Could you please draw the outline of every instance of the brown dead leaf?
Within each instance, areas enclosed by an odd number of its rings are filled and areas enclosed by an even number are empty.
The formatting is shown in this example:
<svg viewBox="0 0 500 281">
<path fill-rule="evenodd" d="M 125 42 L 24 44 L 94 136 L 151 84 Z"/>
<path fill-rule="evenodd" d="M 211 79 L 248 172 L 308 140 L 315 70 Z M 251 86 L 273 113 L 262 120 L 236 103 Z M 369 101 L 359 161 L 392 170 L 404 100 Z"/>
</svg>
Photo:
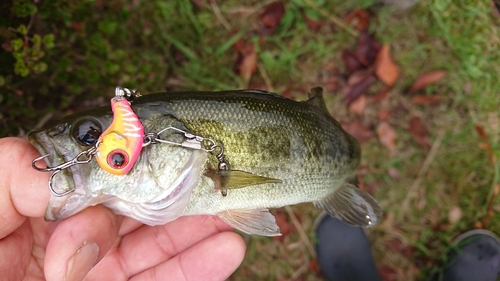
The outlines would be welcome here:
<svg viewBox="0 0 500 281">
<path fill-rule="evenodd" d="M 377 93 L 370 98 L 370 102 L 379 102 L 385 100 L 386 100 L 389 95 L 389 93 L 392 88 L 393 87 L 387 86 L 386 86 L 383 88 Z"/>
<path fill-rule="evenodd" d="M 357 9 L 349 14 L 344 21 L 348 24 L 353 24 L 357 30 L 364 30 L 368 27 L 370 22 L 370 18 L 369 14 L 366 10 L 362 9 Z"/>
<path fill-rule="evenodd" d="M 399 67 L 393 60 L 390 53 L 390 45 L 383 45 L 380 49 L 377 56 L 375 63 L 375 73 L 380 80 L 389 86 L 393 86 L 397 79 L 399 75 L 400 71 Z"/>
<path fill-rule="evenodd" d="M 254 45 L 251 43 L 244 46 L 239 53 L 235 68 L 245 82 L 247 86 L 252 76 L 257 69 L 257 56 Z"/>
<path fill-rule="evenodd" d="M 428 86 L 428 85 L 433 84 L 440 80 L 446 76 L 446 71 L 440 70 L 436 70 L 438 71 L 433 71 L 422 74 L 419 76 L 410 88 L 408 92 L 410 94 L 416 91 L 422 90 L 423 89 Z"/>
<path fill-rule="evenodd" d="M 398 276 L 397 272 L 392 268 L 387 266 L 382 266 L 378 271 L 382 280 L 387 281 L 393 281 L 397 280 Z"/>
<path fill-rule="evenodd" d="M 247 89 L 254 90 L 262 90 L 266 91 L 268 90 L 266 84 L 264 83 L 252 83 L 247 86 Z"/>
<path fill-rule="evenodd" d="M 286 98 L 291 99 L 292 97 L 292 91 L 290 87 L 287 87 L 284 91 L 280 93 L 280 95 Z"/>
<path fill-rule="evenodd" d="M 475 124 L 475 128 L 480 137 L 484 139 L 485 140 L 489 141 L 489 137 L 485 130 L 484 129 L 480 124 Z"/>
<path fill-rule="evenodd" d="M 391 116 L 392 112 L 389 110 L 381 108 L 382 109 L 379 109 L 378 113 L 378 117 L 380 121 L 385 121 Z"/>
<path fill-rule="evenodd" d="M 280 231 L 282 235 L 280 236 L 275 236 L 272 238 L 276 241 L 283 242 L 286 236 L 290 235 L 296 231 L 295 227 L 290 223 L 288 216 L 284 213 L 280 212 L 276 212 L 274 215 L 276 220 L 276 222 L 280 229 Z"/>
<path fill-rule="evenodd" d="M 376 130 L 378 136 L 381 143 L 385 146 L 393 153 L 396 149 L 396 142 L 397 136 L 396 132 L 392 126 L 389 123 L 385 122 L 381 122 L 378 126 Z"/>
<path fill-rule="evenodd" d="M 409 120 L 408 129 L 408 130 L 416 141 L 421 145 L 428 149 L 431 147 L 430 141 L 430 137 L 428 136 L 428 132 L 420 118 L 416 116 L 414 116 Z"/>
<path fill-rule="evenodd" d="M 374 36 L 363 30 L 359 36 L 357 46 L 355 52 L 356 57 L 360 63 L 367 67 L 371 66 L 374 62 L 380 49 L 380 43 L 376 40 Z"/>
<path fill-rule="evenodd" d="M 330 75 L 323 83 L 324 87 L 327 91 L 328 92 L 337 92 L 341 86 L 344 82 L 342 78 L 338 75 Z"/>
<path fill-rule="evenodd" d="M 442 98 L 438 95 L 415 95 L 417 96 L 413 96 L 410 100 L 411 103 L 418 105 L 432 105 L 438 103 L 441 99 Z"/>
<path fill-rule="evenodd" d="M 283 16 L 285 11 L 285 7 L 283 2 L 279 1 L 278 2 L 274 2 L 268 5 L 263 12 L 260 17 L 260 33 L 263 35 L 268 35 L 274 32 L 277 28 Z"/>
<path fill-rule="evenodd" d="M 390 250 L 395 253 L 399 253 L 399 254 L 407 256 L 413 254 L 414 250 L 414 248 L 413 247 L 402 242 L 397 238 L 393 238 L 393 239 L 385 241 L 385 246 Z"/>
<path fill-rule="evenodd" d="M 205 1 L 206 0 L 192 0 L 192 2 L 197 9 L 201 9 L 202 8 Z"/>
<path fill-rule="evenodd" d="M 363 115 L 367 103 L 367 99 L 365 95 L 361 94 L 360 96 L 349 104 L 349 110 L 355 113 L 360 116 Z"/>
<path fill-rule="evenodd" d="M 497 160 L 492 147 L 490 143 L 489 136 L 480 124 L 475 124 L 475 128 L 480 137 L 485 141 L 483 142 L 478 143 L 478 147 L 482 149 L 486 152 L 489 157 L 492 164 L 495 164 Z"/>
<path fill-rule="evenodd" d="M 363 68 L 364 68 L 363 64 L 358 60 L 355 54 L 348 50 L 343 50 L 341 56 L 345 66 L 349 73 L 352 73 Z"/>
<path fill-rule="evenodd" d="M 373 74 L 373 69 L 362 69 L 364 70 L 359 70 L 353 73 L 349 78 L 346 85 L 342 88 L 342 95 L 345 100 L 349 103 L 356 99 L 370 87 L 376 80 L 375 76 Z"/>
<path fill-rule="evenodd" d="M 348 133 L 353 136 L 361 143 L 369 139 L 373 136 L 373 131 L 365 127 L 358 121 L 350 121 L 352 122 L 342 124 L 342 128 Z"/>
<path fill-rule="evenodd" d="M 302 16 L 309 30 L 313 32 L 317 31 L 317 30 L 323 26 L 324 22 L 317 20 L 312 19 L 309 17 L 307 15 L 304 11 L 302 14 Z"/>
<path fill-rule="evenodd" d="M 308 270 L 312 272 L 315 272 L 316 274 L 320 274 L 320 267 L 318 262 L 316 258 L 315 260 L 314 258 L 310 260 L 308 266 Z"/>
</svg>

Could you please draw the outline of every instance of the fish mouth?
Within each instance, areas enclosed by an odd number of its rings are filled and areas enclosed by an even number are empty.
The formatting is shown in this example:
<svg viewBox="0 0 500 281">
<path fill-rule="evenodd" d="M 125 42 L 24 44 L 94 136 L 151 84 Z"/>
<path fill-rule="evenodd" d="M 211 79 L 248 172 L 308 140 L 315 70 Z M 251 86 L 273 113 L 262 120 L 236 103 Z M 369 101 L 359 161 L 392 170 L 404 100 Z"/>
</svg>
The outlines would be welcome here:
<svg viewBox="0 0 500 281">
<path fill-rule="evenodd" d="M 37 161 L 32 163 L 34 168 L 42 172 L 56 173 L 57 169 L 54 172 L 53 168 L 72 160 L 75 153 L 59 146 L 51 140 L 51 138 L 44 132 L 33 132 L 28 135 L 29 142 L 36 148 L 43 158 Z M 65 192 L 71 191 L 76 189 L 75 178 L 74 180 L 75 171 L 73 171 L 74 167 L 70 167 L 59 171 L 51 179 L 49 189 L 51 192 L 61 194 Z M 45 166 L 41 163 L 43 159 Z M 51 201 L 54 196 L 51 196 Z"/>
</svg>

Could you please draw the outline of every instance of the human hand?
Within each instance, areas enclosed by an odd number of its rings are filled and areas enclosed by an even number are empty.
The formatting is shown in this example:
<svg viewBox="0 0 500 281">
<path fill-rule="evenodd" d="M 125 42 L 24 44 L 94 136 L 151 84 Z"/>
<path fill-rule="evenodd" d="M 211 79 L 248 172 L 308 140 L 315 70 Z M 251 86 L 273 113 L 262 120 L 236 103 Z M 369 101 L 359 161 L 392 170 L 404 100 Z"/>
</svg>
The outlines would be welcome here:
<svg viewBox="0 0 500 281">
<path fill-rule="evenodd" d="M 152 227 L 144 225 L 132 219 L 114 215 L 111 211 L 102 206 L 91 207 L 71 217 L 59 222 L 46 222 L 43 218 L 44 212 L 49 200 L 49 191 L 47 185 L 49 174 L 36 171 L 31 166 L 31 161 L 40 154 L 25 140 L 17 138 L 2 138 L 0 142 L 0 268 L 3 280 L 82 280 L 86 275 L 87 280 L 224 280 L 241 264 L 245 251 L 245 245 L 241 237 L 217 217 L 209 216 L 184 217 L 163 226 Z"/>
</svg>

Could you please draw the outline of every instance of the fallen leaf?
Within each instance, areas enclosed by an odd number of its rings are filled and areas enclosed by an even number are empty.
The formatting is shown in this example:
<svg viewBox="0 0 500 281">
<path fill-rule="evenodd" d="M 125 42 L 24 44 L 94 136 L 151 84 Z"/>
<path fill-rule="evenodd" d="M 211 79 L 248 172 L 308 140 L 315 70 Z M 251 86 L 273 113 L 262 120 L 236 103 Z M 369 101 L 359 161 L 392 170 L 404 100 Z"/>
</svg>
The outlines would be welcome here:
<svg viewBox="0 0 500 281">
<path fill-rule="evenodd" d="M 342 128 L 348 133 L 353 136 L 361 143 L 369 139 L 373 136 L 373 132 L 369 129 L 365 127 L 358 121 L 350 121 L 352 122 L 342 124 Z"/>
<path fill-rule="evenodd" d="M 386 122 L 381 122 L 378 126 L 376 130 L 378 136 L 380 141 L 384 145 L 393 153 L 396 149 L 396 140 L 397 136 L 396 132 L 390 124 Z"/>
<path fill-rule="evenodd" d="M 390 267 L 386 266 L 382 266 L 378 271 L 380 275 L 380 278 L 385 281 L 393 281 L 397 280 L 397 272 L 393 269 Z"/>
<path fill-rule="evenodd" d="M 280 95 L 286 98 L 291 99 L 292 97 L 292 91 L 290 87 L 287 87 Z"/>
<path fill-rule="evenodd" d="M 480 137 L 484 139 L 485 140 L 489 141 L 489 137 L 485 130 L 484 129 L 480 124 L 475 124 L 475 128 Z"/>
<path fill-rule="evenodd" d="M 428 85 L 433 84 L 440 80 L 446 76 L 446 72 L 442 70 L 436 70 L 438 71 L 433 71 L 422 74 L 419 76 L 410 88 L 408 92 L 410 94 L 416 91 L 422 90 L 423 89 L 428 86 Z"/>
<path fill-rule="evenodd" d="M 413 137 L 418 143 L 426 148 L 430 148 L 431 146 L 430 142 L 430 138 L 426 129 L 423 123 L 419 117 L 415 116 L 409 120 L 408 130 L 411 134 Z"/>
<path fill-rule="evenodd" d="M 204 5 L 205 0 L 192 0 L 193 3 L 197 9 L 199 9 L 203 8 L 203 3 Z"/>
<path fill-rule="evenodd" d="M 378 117 L 380 121 L 385 121 L 390 117 L 392 112 L 389 110 L 381 108 L 382 109 L 379 109 L 378 113 Z"/>
<path fill-rule="evenodd" d="M 397 79 L 399 75 L 400 71 L 399 67 L 393 60 L 390 53 L 390 45 L 383 45 L 380 49 L 377 56 L 375 63 L 375 73 L 380 80 L 389 86 L 393 86 Z"/>
<path fill-rule="evenodd" d="M 355 113 L 360 116 L 363 115 L 367 103 L 367 99 L 365 95 L 361 94 L 358 98 L 352 101 L 349 105 L 349 110 Z"/>
<path fill-rule="evenodd" d="M 342 95 L 345 100 L 349 103 L 356 99 L 370 87 L 376 80 L 375 76 L 373 74 L 373 69 L 365 69 L 363 70 L 359 70 L 352 74 L 349 78 L 346 85 L 342 88 Z"/>
<path fill-rule="evenodd" d="M 461 219 L 462 215 L 462 211 L 460 207 L 455 205 L 450 208 L 448 215 L 448 219 L 451 224 L 453 224 L 457 222 Z"/>
<path fill-rule="evenodd" d="M 415 95 L 417 96 L 413 96 L 410 100 L 411 103 L 418 105 L 431 105 L 435 104 L 439 102 L 441 98 L 437 95 Z"/>
<path fill-rule="evenodd" d="M 286 236 L 290 235 L 296 231 L 295 227 L 290 223 L 288 216 L 284 213 L 280 212 L 276 212 L 274 215 L 276 220 L 276 222 L 279 227 L 280 231 L 282 235 L 280 236 L 275 236 L 272 238 L 276 241 L 283 242 Z"/>
<path fill-rule="evenodd" d="M 317 274 L 318 274 L 322 271 L 320 271 L 320 267 L 318 263 L 317 259 L 314 258 L 309 261 L 308 268 L 309 271 L 314 272 Z"/>
<path fill-rule="evenodd" d="M 316 31 L 323 26 L 324 23 L 322 21 L 316 20 L 313 19 L 308 16 L 307 13 L 303 12 L 302 15 L 303 18 L 309 30 L 314 32 Z"/>
<path fill-rule="evenodd" d="M 380 48 L 380 43 L 375 40 L 374 36 L 365 31 L 362 31 L 359 37 L 355 52 L 356 58 L 366 67 L 370 66 L 374 63 Z"/>
<path fill-rule="evenodd" d="M 254 90 L 261 90 L 268 91 L 267 87 L 265 83 L 252 83 L 248 85 L 247 89 Z"/>
<path fill-rule="evenodd" d="M 345 66 L 349 73 L 352 73 L 360 69 L 364 68 L 364 66 L 357 58 L 355 54 L 348 50 L 343 50 L 341 56 Z"/>
<path fill-rule="evenodd" d="M 410 246 L 402 242 L 397 238 L 393 238 L 393 239 L 385 241 L 385 245 L 387 249 L 391 250 L 391 252 L 398 253 L 407 256 L 407 255 L 411 255 L 414 251 L 414 249 Z"/>
<path fill-rule="evenodd" d="M 475 128 L 480 137 L 486 142 L 482 142 L 478 143 L 478 147 L 482 149 L 486 152 L 490 159 L 491 163 L 495 164 L 497 159 L 495 155 L 492 147 L 490 143 L 489 136 L 480 124 L 475 124 Z"/>
<path fill-rule="evenodd" d="M 345 21 L 348 25 L 349 24 L 353 23 L 356 29 L 360 30 L 364 30 L 368 27 L 370 22 L 370 18 L 369 14 L 366 10 L 362 9 L 357 9 L 349 14 L 346 18 Z"/>
<path fill-rule="evenodd" d="M 370 101 L 373 102 L 379 102 L 385 100 L 386 100 L 392 87 L 388 86 L 386 86 L 379 91 L 379 92 L 372 96 L 371 95 Z"/>
<path fill-rule="evenodd" d="M 245 82 L 247 86 L 253 74 L 257 69 L 257 55 L 253 44 L 249 44 L 245 45 L 239 53 L 235 68 L 236 68 L 238 72 Z"/>
<path fill-rule="evenodd" d="M 268 5 L 263 12 L 260 17 L 260 33 L 264 35 L 268 35 L 274 32 L 277 28 L 283 16 L 285 11 L 285 7 L 283 2 L 279 1 L 278 2 L 274 2 Z"/>
<path fill-rule="evenodd" d="M 339 90 L 340 86 L 344 83 L 340 77 L 339 75 L 332 75 L 328 77 L 327 80 L 322 83 L 323 84 L 325 89 L 329 92 L 335 92 Z"/>
<path fill-rule="evenodd" d="M 416 35 L 417 35 L 417 38 L 420 43 L 423 43 L 427 41 L 425 34 L 421 31 L 418 31 Z"/>
</svg>

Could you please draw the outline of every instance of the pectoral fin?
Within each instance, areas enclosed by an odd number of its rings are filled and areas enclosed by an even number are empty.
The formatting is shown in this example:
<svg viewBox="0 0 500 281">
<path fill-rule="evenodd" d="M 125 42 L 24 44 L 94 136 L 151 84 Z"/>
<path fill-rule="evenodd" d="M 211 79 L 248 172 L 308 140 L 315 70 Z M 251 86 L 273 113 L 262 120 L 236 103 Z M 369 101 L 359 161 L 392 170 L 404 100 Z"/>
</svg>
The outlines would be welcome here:
<svg viewBox="0 0 500 281">
<path fill-rule="evenodd" d="M 234 228 L 248 234 L 254 234 L 264 236 L 280 236 L 281 234 L 278 226 L 276 223 L 275 217 L 270 213 L 268 209 L 258 209 L 254 210 L 246 209 L 239 209 L 237 210 L 229 210 L 221 212 L 217 214 L 221 219 Z"/>
<path fill-rule="evenodd" d="M 205 174 L 209 177 L 215 182 L 216 189 L 223 190 L 232 189 L 236 189 L 248 186 L 257 185 L 267 183 L 281 183 L 281 180 L 272 178 L 265 177 L 242 171 L 236 170 L 208 170 Z"/>
<path fill-rule="evenodd" d="M 344 183 L 334 192 L 321 200 L 314 203 L 317 208 L 321 208 L 331 215 L 339 218 L 346 223 L 355 226 L 372 227 L 381 221 L 383 211 L 381 207 L 375 199 L 366 192 L 349 183 Z"/>
</svg>

